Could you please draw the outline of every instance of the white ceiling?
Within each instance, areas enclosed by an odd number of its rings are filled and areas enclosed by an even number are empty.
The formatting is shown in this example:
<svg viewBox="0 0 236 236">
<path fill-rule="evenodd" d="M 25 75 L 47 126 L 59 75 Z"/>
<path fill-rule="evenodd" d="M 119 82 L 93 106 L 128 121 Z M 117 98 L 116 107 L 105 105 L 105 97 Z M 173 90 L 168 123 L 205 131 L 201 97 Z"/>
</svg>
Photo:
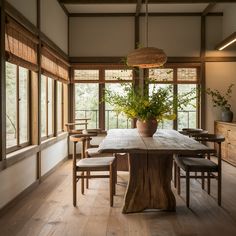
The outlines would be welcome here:
<svg viewBox="0 0 236 236">
<path fill-rule="evenodd" d="M 69 13 L 135 13 L 136 9 L 136 4 L 64 4 L 67 9 Z M 202 4 L 196 3 L 198 4 L 192 3 L 194 4 L 149 4 L 148 6 L 149 12 L 155 12 L 159 13 L 164 12 L 171 12 L 169 13 L 178 12 L 183 12 L 181 13 L 188 12 L 190 13 L 195 12 L 201 12 L 206 8 L 208 4 Z M 213 8 L 212 12 L 218 12 L 223 10 L 225 4 L 215 4 L 217 5 Z M 145 12 L 145 5 L 143 4 L 141 8 L 141 12 Z"/>
</svg>

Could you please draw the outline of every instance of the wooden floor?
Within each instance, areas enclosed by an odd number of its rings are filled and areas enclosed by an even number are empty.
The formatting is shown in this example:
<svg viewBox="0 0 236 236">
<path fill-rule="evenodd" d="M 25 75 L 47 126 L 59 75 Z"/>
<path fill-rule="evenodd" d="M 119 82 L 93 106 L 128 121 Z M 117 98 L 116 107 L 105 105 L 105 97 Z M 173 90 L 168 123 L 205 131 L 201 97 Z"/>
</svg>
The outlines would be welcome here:
<svg viewBox="0 0 236 236">
<path fill-rule="evenodd" d="M 59 236 L 86 235 L 90 236 L 97 235 L 124 235 L 143 236 L 147 235 L 158 236 L 171 236 L 175 235 L 186 236 L 222 235 L 227 236 L 236 236 L 236 169 L 224 162 L 223 169 L 223 203 L 222 207 L 218 207 L 215 197 L 216 195 L 216 189 L 215 180 L 212 188 L 213 196 L 209 196 L 206 192 L 201 190 L 200 185 L 196 180 L 192 180 L 191 185 L 191 211 L 185 207 L 184 182 L 183 187 L 182 197 L 177 196 L 174 190 L 177 202 L 177 207 L 176 212 L 163 212 L 151 211 L 143 213 L 125 215 L 121 213 L 122 204 L 128 176 L 125 172 L 119 173 L 117 192 L 113 209 L 109 207 L 109 202 L 108 179 L 98 179 L 90 181 L 90 188 L 83 197 L 79 194 L 78 208 L 72 207 L 71 161 L 67 161 L 55 172 L 51 175 L 35 190 L 26 196 L 4 215 L 0 219 L 0 235 L 7 236 L 19 235 L 24 236 L 34 236 L 38 235 L 42 236 L 51 235 Z"/>
</svg>

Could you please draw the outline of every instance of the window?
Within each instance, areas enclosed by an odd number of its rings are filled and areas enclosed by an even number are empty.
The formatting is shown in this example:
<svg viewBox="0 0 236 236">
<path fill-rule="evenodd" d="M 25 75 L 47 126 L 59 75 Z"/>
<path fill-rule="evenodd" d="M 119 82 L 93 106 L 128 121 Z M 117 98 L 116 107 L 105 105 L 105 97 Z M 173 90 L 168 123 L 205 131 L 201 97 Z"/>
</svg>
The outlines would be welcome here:
<svg viewBox="0 0 236 236">
<path fill-rule="evenodd" d="M 149 69 L 149 77 L 152 81 L 152 84 L 149 85 L 149 90 L 151 93 L 152 89 L 158 89 L 158 87 L 162 87 L 171 86 L 173 94 L 175 96 L 190 92 L 192 89 L 196 89 L 199 83 L 198 72 L 198 68 L 182 68 L 175 67 L 171 68 Z M 197 91 L 195 93 L 196 99 L 193 100 L 190 105 L 187 106 L 182 109 L 177 111 L 177 119 L 173 121 L 166 121 L 166 120 L 161 123 L 161 128 L 165 128 L 169 129 L 174 128 L 180 130 L 183 128 L 194 128 L 198 127 L 198 108 L 197 104 L 198 100 L 197 95 Z"/>
<path fill-rule="evenodd" d="M 88 128 L 100 128 L 104 129 L 119 128 L 127 128 L 131 127 L 131 120 L 127 119 L 123 114 L 117 114 L 114 110 L 114 108 L 104 102 L 104 89 L 108 88 L 115 91 L 124 92 L 122 89 L 121 83 L 126 82 L 132 82 L 133 74 L 132 70 L 116 69 L 104 68 L 90 69 L 85 69 L 83 68 L 74 70 L 75 94 L 75 122 L 84 123 L 79 119 L 88 118 L 92 119 L 88 121 Z M 85 128 L 81 126 L 77 128 Z"/>
<path fill-rule="evenodd" d="M 54 80 L 49 77 L 42 75 L 41 78 L 41 136 L 43 139 L 54 136 L 53 135 L 54 131 L 53 125 L 54 125 L 53 121 L 54 117 L 53 115 L 54 105 L 54 88 L 53 84 Z"/>
<path fill-rule="evenodd" d="M 62 82 L 57 81 L 57 132 L 61 132 L 63 131 L 63 127 L 64 123 L 63 118 L 64 111 L 63 106 L 63 86 Z"/>
<path fill-rule="evenodd" d="M 105 83 L 105 88 L 116 93 L 125 94 L 124 88 L 123 88 L 120 80 L 125 81 L 132 81 L 133 74 L 132 70 L 128 70 L 110 69 L 109 70 L 105 70 L 105 80 L 110 82 Z M 106 130 L 116 128 L 131 128 L 131 120 L 127 118 L 124 114 L 121 114 L 117 113 L 111 105 L 107 103 L 105 103 L 105 128 Z"/>
<path fill-rule="evenodd" d="M 121 128 L 130 128 L 132 122 L 123 115 L 116 113 L 111 105 L 104 102 L 104 89 L 108 89 L 115 92 L 124 93 L 121 83 L 133 83 L 133 71 L 129 69 L 122 69 L 115 66 L 101 66 L 91 67 L 91 69 L 83 68 L 81 65 L 81 69 L 78 68 L 74 70 L 75 96 L 75 121 L 77 122 L 82 118 L 90 118 L 89 124 L 88 128 L 100 128 L 104 129 Z M 188 92 L 199 86 L 199 67 L 188 67 L 188 65 L 178 67 L 178 64 L 167 68 L 149 69 L 148 72 L 148 76 L 151 80 L 151 84 L 149 84 L 149 92 L 156 90 L 161 87 L 165 87 L 169 86 L 172 92 L 175 96 L 184 92 Z M 175 111 L 177 114 L 176 120 L 165 120 L 159 124 L 159 128 L 170 129 L 175 129 L 179 130 L 185 127 L 193 128 L 198 127 L 198 118 L 199 114 L 197 105 L 199 101 L 197 97 L 191 104 L 181 110 Z"/>
<path fill-rule="evenodd" d="M 8 151 L 12 151 L 25 146 L 29 144 L 30 140 L 29 129 L 30 125 L 29 114 L 29 70 L 11 63 L 6 62 L 6 144 Z"/>
<path fill-rule="evenodd" d="M 75 86 L 75 122 L 79 121 L 79 119 L 87 118 L 92 119 L 88 121 L 88 128 L 91 129 L 95 129 L 99 127 L 99 84 L 97 83 L 76 83 Z M 75 79 L 80 80 L 98 80 L 99 78 L 99 70 L 76 70 L 75 73 Z M 78 128 L 84 128 L 84 126 L 82 126 Z"/>
</svg>

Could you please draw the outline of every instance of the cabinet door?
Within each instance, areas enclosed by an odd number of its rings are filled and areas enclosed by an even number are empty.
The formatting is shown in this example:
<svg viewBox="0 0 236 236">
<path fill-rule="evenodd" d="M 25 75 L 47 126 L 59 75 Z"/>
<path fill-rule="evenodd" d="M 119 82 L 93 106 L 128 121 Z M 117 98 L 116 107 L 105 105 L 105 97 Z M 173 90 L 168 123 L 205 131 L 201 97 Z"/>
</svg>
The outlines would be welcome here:
<svg viewBox="0 0 236 236">
<path fill-rule="evenodd" d="M 227 146 L 227 161 L 234 165 L 236 165 L 236 141 L 232 141 L 228 143 Z"/>
<path fill-rule="evenodd" d="M 216 123 L 215 129 L 215 133 L 221 135 L 223 135 L 225 138 L 225 143 L 224 141 L 221 145 L 222 151 L 221 150 L 222 155 L 222 159 L 228 161 L 227 154 L 227 148 L 228 138 L 227 140 L 228 136 L 228 126 L 223 124 Z M 218 146 L 217 144 L 216 147 Z"/>
<path fill-rule="evenodd" d="M 229 142 L 234 141 L 232 142 L 236 142 L 236 127 L 232 126 L 231 127 L 229 126 L 227 130 L 227 137 Z"/>
</svg>

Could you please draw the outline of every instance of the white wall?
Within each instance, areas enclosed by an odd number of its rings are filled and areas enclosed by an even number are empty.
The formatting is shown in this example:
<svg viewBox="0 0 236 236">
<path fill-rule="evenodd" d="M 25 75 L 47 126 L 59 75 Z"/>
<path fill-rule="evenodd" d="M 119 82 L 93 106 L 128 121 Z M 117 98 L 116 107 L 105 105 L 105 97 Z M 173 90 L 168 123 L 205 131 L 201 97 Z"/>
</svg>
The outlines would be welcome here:
<svg viewBox="0 0 236 236">
<path fill-rule="evenodd" d="M 81 56 L 79 57 L 88 56 L 121 56 L 121 57 L 125 56 L 134 49 L 134 19 L 131 17 L 80 17 L 76 18 L 70 18 L 70 56 Z"/>
<path fill-rule="evenodd" d="M 13 199 L 29 186 L 36 181 L 36 155 L 34 155 L 27 158 L 4 170 L 0 172 L 0 178 L 1 182 L 0 187 L 0 209 L 6 204 Z"/>
<path fill-rule="evenodd" d="M 213 89 L 217 89 L 221 92 L 225 92 L 228 87 L 231 83 L 234 83 L 235 85 L 233 89 L 232 102 L 231 101 L 232 109 L 233 113 L 234 111 L 234 120 L 236 120 L 236 62 L 208 62 L 210 63 L 206 63 L 206 87 L 209 88 Z M 220 120 L 221 116 L 221 112 L 219 108 L 213 108 L 211 99 L 208 95 L 206 101 L 206 103 L 207 111 L 205 115 L 206 115 L 206 129 L 213 133 L 214 130 L 214 120 Z"/>
<path fill-rule="evenodd" d="M 6 0 L 13 6 L 21 13 L 32 23 L 35 25 L 36 25 L 37 21 L 37 7 L 36 0 Z"/>
<path fill-rule="evenodd" d="M 200 17 L 149 17 L 149 46 L 157 47 L 162 49 L 166 52 L 167 56 L 183 56 L 198 57 L 200 54 Z M 145 46 L 145 36 L 146 30 L 145 21 L 145 17 L 141 17 L 140 22 L 140 34 L 141 46 Z"/>
<path fill-rule="evenodd" d="M 65 138 L 57 143 L 41 151 L 41 174 L 43 175 L 45 174 L 58 164 L 58 163 L 66 157 L 68 156 L 67 138 Z"/>
<path fill-rule="evenodd" d="M 41 0 L 41 28 L 43 33 L 44 33 L 58 46 L 66 53 L 68 53 L 68 19 L 66 15 L 62 9 L 57 1 L 58 0 Z"/>
</svg>

